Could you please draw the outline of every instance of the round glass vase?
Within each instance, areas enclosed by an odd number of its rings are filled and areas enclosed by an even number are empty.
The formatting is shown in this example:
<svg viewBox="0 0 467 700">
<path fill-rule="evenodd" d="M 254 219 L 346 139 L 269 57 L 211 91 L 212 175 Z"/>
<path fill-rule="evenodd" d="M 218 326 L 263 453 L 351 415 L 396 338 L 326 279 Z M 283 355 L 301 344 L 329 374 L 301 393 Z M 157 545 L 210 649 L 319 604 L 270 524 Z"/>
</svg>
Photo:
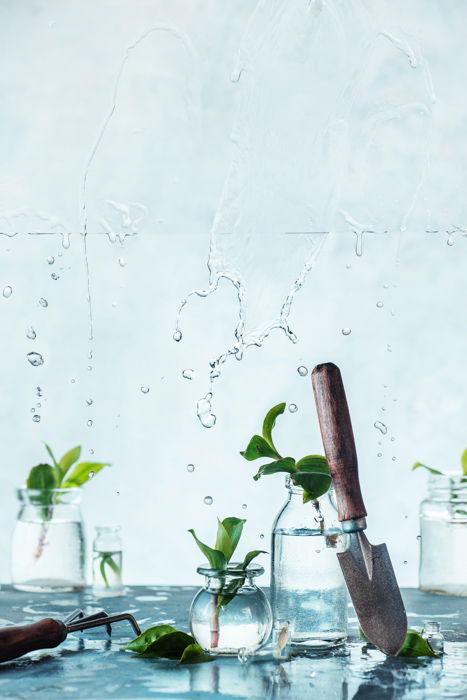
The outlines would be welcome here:
<svg viewBox="0 0 467 700">
<path fill-rule="evenodd" d="M 270 605 L 264 593 L 255 583 L 255 578 L 264 573 L 264 567 L 252 563 L 245 569 L 236 568 L 239 564 L 232 563 L 223 571 L 198 566 L 197 572 L 205 576 L 205 585 L 196 594 L 190 607 L 190 627 L 192 635 L 200 646 L 208 653 L 216 655 L 228 655 L 237 656 L 240 649 L 245 647 L 254 650 L 260 648 L 267 640 L 270 634 L 272 625 L 272 615 Z"/>
<path fill-rule="evenodd" d="M 429 495 L 420 505 L 420 549 L 419 586 L 421 590 L 429 593 L 462 596 L 467 596 L 467 476 L 457 474 L 440 475 L 430 474 L 428 482 Z"/>
<path fill-rule="evenodd" d="M 303 503 L 303 489 L 293 485 L 290 477 L 286 477 L 286 486 L 288 490 L 288 498 L 275 520 L 272 533 L 271 601 L 274 620 L 288 620 L 293 630 L 291 644 L 293 651 L 301 653 L 311 653 L 343 644 L 347 636 L 347 616 L 348 596 L 346 586 L 336 554 L 346 548 L 346 536 L 342 531 L 337 520 L 337 515 L 332 488 L 317 500 Z"/>
<path fill-rule="evenodd" d="M 19 590 L 34 592 L 70 591 L 81 590 L 85 584 L 85 536 L 80 507 L 81 497 L 81 490 L 77 487 L 49 490 L 18 489 L 17 494 L 20 503 L 20 507 L 13 533 L 11 555 L 11 574 L 13 586 Z"/>
</svg>

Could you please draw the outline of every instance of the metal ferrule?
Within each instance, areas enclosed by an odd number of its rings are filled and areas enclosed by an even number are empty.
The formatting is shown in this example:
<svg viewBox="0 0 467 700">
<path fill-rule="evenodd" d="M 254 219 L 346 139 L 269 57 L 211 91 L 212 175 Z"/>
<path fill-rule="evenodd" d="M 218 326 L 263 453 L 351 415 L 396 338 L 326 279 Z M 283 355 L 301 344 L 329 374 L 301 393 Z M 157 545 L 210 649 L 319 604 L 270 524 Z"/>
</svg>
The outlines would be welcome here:
<svg viewBox="0 0 467 700">
<path fill-rule="evenodd" d="M 341 522 L 341 526 L 344 533 L 349 533 L 361 531 L 366 529 L 367 525 L 366 519 L 364 516 L 363 518 L 347 520 Z"/>
</svg>

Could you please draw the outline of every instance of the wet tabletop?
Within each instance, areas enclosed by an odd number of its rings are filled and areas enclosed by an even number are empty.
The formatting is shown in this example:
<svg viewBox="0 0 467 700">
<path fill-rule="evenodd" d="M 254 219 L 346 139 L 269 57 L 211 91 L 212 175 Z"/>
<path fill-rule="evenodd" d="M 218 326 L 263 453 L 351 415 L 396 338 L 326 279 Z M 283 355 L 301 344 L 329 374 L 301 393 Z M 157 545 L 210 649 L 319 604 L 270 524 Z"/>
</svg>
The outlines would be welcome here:
<svg viewBox="0 0 467 700">
<path fill-rule="evenodd" d="M 178 667 L 171 661 L 133 658 L 130 653 L 119 650 L 133 635 L 127 622 L 116 624 L 110 640 L 103 628 L 71 634 L 61 646 L 55 649 L 34 652 L 13 662 L 0 664 L 0 697 L 33 700 L 61 698 L 155 698 L 159 699 L 232 698 L 262 699 L 267 698 L 346 700 L 365 698 L 377 700 L 467 698 L 467 599 L 423 594 L 414 589 L 403 589 L 403 595 L 411 626 L 421 626 L 426 618 L 439 621 L 446 640 L 446 653 L 443 659 L 389 659 L 376 650 L 365 651 L 358 639 L 355 617 L 351 615 L 351 639 L 346 646 L 334 652 L 311 658 L 296 658 L 285 663 L 254 662 L 242 666 L 236 659 L 221 659 L 210 663 Z M 186 630 L 189 605 L 196 589 L 189 587 L 126 587 L 124 597 L 97 599 L 88 591 L 78 594 L 32 594 L 15 591 L 4 585 L 0 592 L 0 623 L 4 625 L 35 621 L 43 617 L 63 618 L 76 607 L 82 608 L 88 614 L 104 609 L 110 613 L 126 611 L 133 613 L 143 629 L 161 622 L 171 623 Z"/>
</svg>

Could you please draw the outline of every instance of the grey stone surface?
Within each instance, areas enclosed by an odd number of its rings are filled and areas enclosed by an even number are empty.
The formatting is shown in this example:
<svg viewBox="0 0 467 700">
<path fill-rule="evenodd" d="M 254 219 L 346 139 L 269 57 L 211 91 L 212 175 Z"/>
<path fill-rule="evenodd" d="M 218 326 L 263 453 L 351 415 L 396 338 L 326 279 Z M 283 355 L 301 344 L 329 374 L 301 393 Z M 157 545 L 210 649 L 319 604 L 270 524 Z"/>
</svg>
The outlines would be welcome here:
<svg viewBox="0 0 467 700">
<path fill-rule="evenodd" d="M 446 640 L 446 655 L 441 659 L 389 659 L 376 650 L 365 650 L 357 636 L 357 623 L 351 612 L 351 634 L 349 643 L 339 650 L 310 658 L 296 658 L 286 663 L 256 662 L 243 666 L 235 659 L 220 659 L 211 663 L 180 667 L 171 661 L 133 658 L 131 654 L 118 650 L 134 635 L 127 622 L 115 625 L 111 640 L 106 636 L 104 628 L 71 634 L 59 648 L 34 652 L 15 661 L 0 664 L 0 698 L 51 700 L 60 698 L 191 699 L 205 698 L 240 699 L 287 698 L 291 700 L 309 698 L 316 700 L 359 700 L 363 698 L 378 700 L 433 700 L 445 697 L 467 698 L 467 599 L 423 594 L 414 589 L 403 589 L 403 595 L 411 626 L 421 626 L 426 619 L 438 620 Z M 196 589 L 189 587 L 126 587 L 124 597 L 97 599 L 88 591 L 78 594 L 34 594 L 18 592 L 5 585 L 0 592 L 0 625 L 31 622 L 46 617 L 64 618 L 73 608 L 80 607 L 88 614 L 103 608 L 110 612 L 131 611 L 143 629 L 161 622 L 171 622 L 181 629 L 186 629 L 190 602 Z"/>
</svg>

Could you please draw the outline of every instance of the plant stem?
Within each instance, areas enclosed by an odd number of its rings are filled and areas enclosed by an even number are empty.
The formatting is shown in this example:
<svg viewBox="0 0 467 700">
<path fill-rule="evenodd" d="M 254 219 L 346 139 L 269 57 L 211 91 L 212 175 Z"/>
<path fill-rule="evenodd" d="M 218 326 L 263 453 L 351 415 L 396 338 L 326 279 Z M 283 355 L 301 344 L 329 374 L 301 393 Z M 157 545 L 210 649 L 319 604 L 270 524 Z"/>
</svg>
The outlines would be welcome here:
<svg viewBox="0 0 467 700">
<path fill-rule="evenodd" d="M 53 514 L 53 508 L 47 508 L 46 520 L 42 522 L 40 535 L 36 550 L 34 554 L 34 561 L 35 563 L 39 560 L 43 553 L 44 548 L 48 531 L 48 526 Z"/>
<path fill-rule="evenodd" d="M 212 596 L 213 611 L 211 623 L 211 642 L 210 647 L 214 649 L 218 647 L 219 641 L 219 616 L 220 610 L 218 606 L 218 599 L 219 595 L 217 593 Z"/>
</svg>

